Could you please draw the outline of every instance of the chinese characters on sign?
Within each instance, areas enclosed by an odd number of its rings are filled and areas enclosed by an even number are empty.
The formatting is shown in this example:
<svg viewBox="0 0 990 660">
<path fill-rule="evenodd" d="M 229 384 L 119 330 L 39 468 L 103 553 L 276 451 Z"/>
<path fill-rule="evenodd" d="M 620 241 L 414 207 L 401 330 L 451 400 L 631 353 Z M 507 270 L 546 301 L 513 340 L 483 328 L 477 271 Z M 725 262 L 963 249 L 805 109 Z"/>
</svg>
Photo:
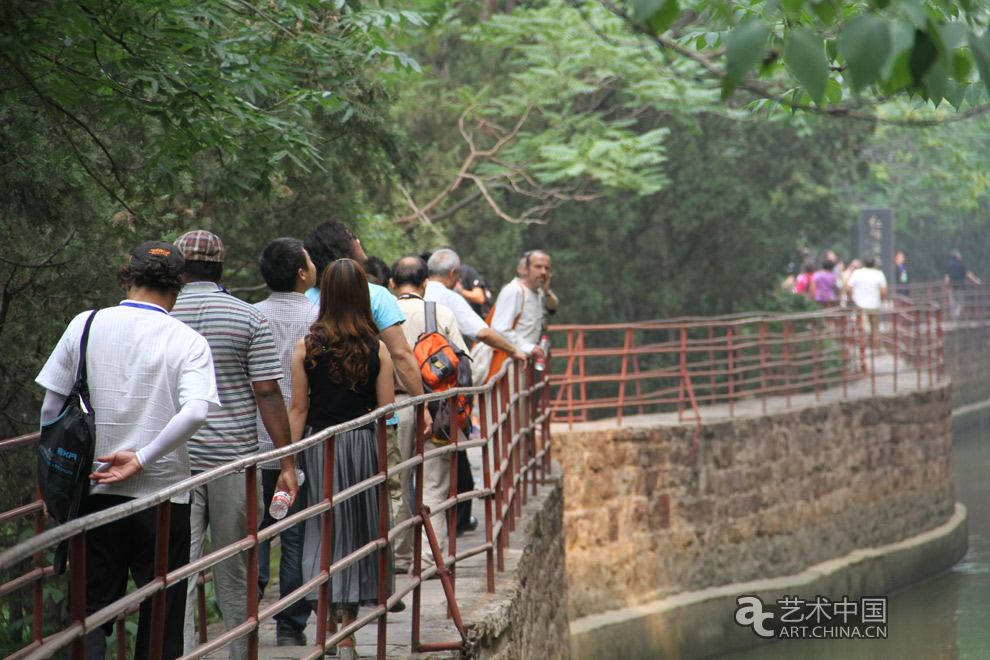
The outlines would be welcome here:
<svg viewBox="0 0 990 660">
<path fill-rule="evenodd" d="M 864 597 L 857 600 L 844 596 L 839 600 L 832 600 L 823 596 L 816 596 L 812 601 L 793 596 L 786 596 L 773 603 L 766 604 L 759 596 L 748 595 L 737 598 L 735 618 L 737 625 L 752 628 L 754 633 L 763 638 L 840 639 L 854 638 L 873 639 L 887 639 L 887 597 Z"/>
<path fill-rule="evenodd" d="M 858 256 L 864 260 L 871 257 L 876 259 L 876 267 L 883 271 L 889 282 L 896 282 L 893 263 L 894 251 L 893 218 L 892 208 L 862 208 L 860 214 L 858 233 Z"/>
</svg>

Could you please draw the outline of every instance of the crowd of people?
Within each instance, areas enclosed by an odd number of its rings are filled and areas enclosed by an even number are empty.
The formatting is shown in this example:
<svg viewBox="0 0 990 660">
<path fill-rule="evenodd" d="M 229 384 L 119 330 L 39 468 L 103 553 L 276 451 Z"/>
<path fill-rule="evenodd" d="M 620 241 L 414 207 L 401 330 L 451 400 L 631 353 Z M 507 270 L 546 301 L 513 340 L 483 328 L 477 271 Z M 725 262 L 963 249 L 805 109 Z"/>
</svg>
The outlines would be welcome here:
<svg viewBox="0 0 990 660">
<path fill-rule="evenodd" d="M 843 307 L 853 307 L 863 309 L 879 309 L 888 292 L 888 284 L 885 274 L 876 267 L 876 260 L 871 257 L 861 260 L 855 257 L 846 265 L 832 250 L 826 251 L 817 261 L 806 248 L 799 265 L 791 264 L 789 276 L 782 286 L 793 294 L 800 295 L 824 308 Z M 908 281 L 904 253 L 899 251 L 895 258 L 898 268 L 898 287 L 906 286 Z"/>
<path fill-rule="evenodd" d="M 800 259 L 793 260 L 788 267 L 788 277 L 781 286 L 795 295 L 800 295 L 824 308 L 841 306 L 868 310 L 879 309 L 888 292 L 888 283 L 885 274 L 878 269 L 875 258 L 853 259 L 847 265 L 830 250 L 825 252 L 816 260 L 809 249 L 803 248 Z M 963 261 L 959 250 L 952 250 L 943 279 L 951 320 L 960 320 L 964 311 L 966 288 L 970 284 L 980 286 L 983 282 L 969 270 Z M 898 295 L 910 296 L 909 281 L 905 252 L 897 251 L 894 258 L 894 280 L 895 290 Z"/>
<path fill-rule="evenodd" d="M 97 429 L 96 457 L 83 512 L 95 512 L 158 491 L 204 471 L 265 451 L 283 448 L 325 428 L 352 420 L 380 407 L 424 393 L 424 381 L 413 348 L 431 323 L 454 345 L 473 356 L 474 385 L 486 383 L 503 359 L 544 358 L 547 349 L 540 339 L 559 302 L 551 288 L 551 256 L 539 250 L 524 253 L 516 265 L 518 275 L 495 296 L 485 279 L 449 248 L 404 257 L 389 267 L 384 260 L 366 255 L 359 238 L 340 220 L 321 223 L 305 239 L 277 238 L 260 255 L 259 270 L 272 294 L 254 306 L 230 294 L 222 284 L 226 248 L 219 236 L 204 230 L 188 231 L 173 244 L 154 240 L 137 246 L 117 274 L 126 296 L 118 306 L 99 310 L 93 319 L 86 358 Z M 245 539 L 249 528 L 244 475 L 234 472 L 172 499 L 169 535 L 169 572 L 204 555 L 208 541 L 214 549 Z M 86 615 L 124 596 L 130 575 L 139 587 L 154 579 L 155 510 L 147 510 L 89 532 L 86 547 Z M 259 529 L 275 522 L 267 507 L 279 491 L 288 494 L 291 514 L 324 498 L 323 443 L 260 465 L 257 503 Z M 332 623 L 353 621 L 362 605 L 378 605 L 380 583 L 392 593 L 395 572 L 413 572 L 411 531 L 395 539 L 384 582 L 379 581 L 379 560 L 371 554 L 332 576 L 330 600 Z M 36 380 L 46 391 L 41 417 L 43 426 L 55 418 L 74 384 L 86 311 L 72 320 Z M 380 510 L 376 488 L 333 506 L 331 561 L 335 562 L 379 537 Z M 281 533 L 280 597 L 298 589 L 320 571 L 321 517 L 314 517 Z M 376 426 L 372 423 L 336 435 L 333 463 L 334 493 L 380 472 Z M 175 658 L 195 648 L 195 581 L 190 579 L 167 589 L 163 658 Z M 239 552 L 213 566 L 215 595 L 227 631 L 248 619 L 248 555 Z M 387 421 L 387 463 L 392 466 L 413 456 L 417 443 L 414 409 L 405 407 Z M 278 645 L 306 645 L 305 627 L 316 606 L 316 591 L 275 615 Z M 436 504 L 449 497 L 449 459 L 426 460 L 423 470 L 424 504 Z M 391 524 L 411 517 L 408 470 L 389 479 Z M 469 501 L 459 504 L 457 529 L 448 530 L 442 515 L 430 519 L 444 551 L 449 534 L 476 527 Z M 151 604 L 141 606 L 135 658 L 148 658 Z M 104 657 L 110 622 L 85 636 L 87 657 Z M 259 546 L 258 593 L 263 594 L 271 575 L 268 543 Z M 470 465 L 461 451 L 458 489 L 472 490 Z M 244 637 L 229 645 L 230 659 L 248 657 Z M 341 658 L 355 658 L 353 637 L 337 649 Z M 422 567 L 443 560 L 425 552 Z M 433 423 L 427 410 L 425 430 L 429 436 Z M 478 433 L 469 423 L 464 434 Z"/>
</svg>

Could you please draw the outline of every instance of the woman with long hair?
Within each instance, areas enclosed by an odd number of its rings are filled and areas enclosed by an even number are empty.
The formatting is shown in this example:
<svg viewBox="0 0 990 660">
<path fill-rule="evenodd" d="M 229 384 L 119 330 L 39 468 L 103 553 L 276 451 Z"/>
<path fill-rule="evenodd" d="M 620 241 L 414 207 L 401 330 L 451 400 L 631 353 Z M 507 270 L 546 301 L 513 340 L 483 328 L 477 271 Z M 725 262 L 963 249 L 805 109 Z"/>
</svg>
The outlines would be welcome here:
<svg viewBox="0 0 990 660">
<path fill-rule="evenodd" d="M 393 366 L 387 350 L 378 338 L 379 331 L 372 317 L 366 274 L 356 261 L 344 258 L 333 262 L 322 275 L 320 312 L 308 335 L 296 343 L 291 363 L 292 391 L 289 412 L 293 443 L 325 428 L 354 419 L 394 401 Z M 333 506 L 331 564 L 379 538 L 378 489 L 371 488 Z M 334 494 L 379 473 L 379 455 L 375 422 L 336 435 L 333 490 Z M 378 554 L 372 553 L 333 576 L 330 587 L 330 616 L 341 617 L 345 626 L 356 617 L 360 605 L 378 605 Z M 302 460 L 307 477 L 305 492 L 307 506 L 323 498 L 323 443 L 303 451 Z M 303 582 L 313 579 L 320 571 L 320 517 L 305 521 L 303 553 Z M 353 636 L 340 643 L 341 659 L 356 657 Z M 388 580 L 390 593 L 393 587 L 394 576 L 390 566 Z M 315 609 L 316 591 L 308 595 Z"/>
</svg>

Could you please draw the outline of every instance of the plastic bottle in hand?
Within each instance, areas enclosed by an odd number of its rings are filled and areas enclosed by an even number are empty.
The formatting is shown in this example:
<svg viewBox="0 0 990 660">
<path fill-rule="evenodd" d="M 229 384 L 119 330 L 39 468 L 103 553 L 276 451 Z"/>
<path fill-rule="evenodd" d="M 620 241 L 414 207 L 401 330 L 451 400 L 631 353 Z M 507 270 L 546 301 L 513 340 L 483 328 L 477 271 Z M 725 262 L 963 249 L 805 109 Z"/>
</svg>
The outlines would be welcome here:
<svg viewBox="0 0 990 660">
<path fill-rule="evenodd" d="M 280 520 L 287 515 L 290 505 L 290 494 L 279 489 L 274 495 L 268 511 L 272 517 L 277 520 Z"/>
<path fill-rule="evenodd" d="M 541 372 L 545 370 L 548 364 L 550 343 L 548 336 L 543 334 L 539 343 L 539 345 L 543 350 L 543 354 L 541 357 L 537 357 L 534 362 L 534 366 L 535 370 Z"/>
</svg>

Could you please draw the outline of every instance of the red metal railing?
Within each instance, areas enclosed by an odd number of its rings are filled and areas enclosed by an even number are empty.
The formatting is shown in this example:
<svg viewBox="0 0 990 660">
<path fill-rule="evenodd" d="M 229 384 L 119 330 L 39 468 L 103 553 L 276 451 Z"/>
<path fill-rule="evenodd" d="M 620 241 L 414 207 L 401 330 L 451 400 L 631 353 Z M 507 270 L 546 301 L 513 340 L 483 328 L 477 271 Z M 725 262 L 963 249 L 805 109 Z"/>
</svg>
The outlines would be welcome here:
<svg viewBox="0 0 990 660">
<path fill-rule="evenodd" d="M 894 389 L 910 375 L 920 388 L 923 378 L 931 383 L 943 376 L 941 325 L 941 313 L 937 305 L 896 299 L 877 311 L 837 309 L 803 314 L 749 314 L 708 318 L 686 318 L 611 325 L 552 325 L 554 368 L 551 378 L 551 420 L 572 423 L 613 416 L 621 427 L 624 414 L 676 413 L 678 420 L 700 422 L 705 406 L 724 404 L 732 417 L 740 399 L 758 398 L 765 413 L 769 397 L 781 396 L 789 407 L 793 396 L 806 391 L 819 399 L 824 389 L 842 387 L 845 395 L 851 382 L 869 379 L 874 393 L 878 376 L 891 375 Z"/>
<path fill-rule="evenodd" d="M 985 322 L 990 320 L 990 288 L 976 285 L 968 281 L 958 288 L 953 288 L 940 281 L 896 285 L 890 292 L 915 303 L 930 303 L 940 306 L 943 311 L 943 321 L 948 322 Z"/>
<path fill-rule="evenodd" d="M 32 641 L 6 660 L 47 658 L 70 646 L 73 658 L 82 658 L 83 635 L 110 620 L 118 621 L 117 658 L 126 658 L 122 621 L 149 597 L 156 609 L 164 606 L 165 588 L 187 578 L 193 579 L 222 560 L 241 552 L 248 554 L 248 620 L 211 641 L 204 640 L 185 659 L 200 658 L 240 638 L 248 638 L 249 657 L 257 658 L 259 623 L 318 589 L 317 640 L 303 657 L 313 659 L 360 628 L 377 621 L 377 658 L 385 659 L 388 609 L 409 593 L 413 594 L 410 648 L 417 652 L 459 649 L 464 641 L 422 642 L 420 633 L 422 581 L 439 572 L 453 617 L 459 623 L 455 586 L 457 563 L 481 553 L 486 556 L 487 590 L 494 593 L 496 572 L 503 572 L 509 537 L 527 499 L 547 477 L 550 468 L 547 372 L 536 373 L 531 361 L 522 366 L 509 361 L 489 385 L 412 398 L 402 404 L 386 406 L 350 422 L 330 428 L 283 449 L 252 456 L 209 471 L 153 495 L 46 529 L 41 500 L 0 515 L 0 523 L 31 522 L 35 536 L 0 552 L 0 599 L 22 589 L 31 589 L 33 606 Z M 85 616 L 85 532 L 136 512 L 157 506 L 159 531 L 155 558 L 167 556 L 169 499 L 235 471 L 246 474 L 248 536 L 169 573 L 163 561 L 156 561 L 155 580 L 91 615 Z M 377 552 L 381 568 L 387 565 L 388 546 L 403 530 L 413 530 L 413 580 L 387 597 L 384 583 L 379 585 L 379 604 L 339 631 L 328 630 L 329 577 L 360 558 Z M 386 463 L 385 420 L 399 407 L 416 406 L 417 429 L 422 431 L 424 402 L 459 394 L 477 394 L 481 438 L 427 449 L 421 432 L 414 457 L 390 468 Z M 281 600 L 259 611 L 256 556 L 257 544 L 314 515 L 323 518 L 323 556 L 320 574 Z M 258 532 L 256 528 L 257 465 L 299 451 L 319 443 L 324 443 L 324 499 Z M 423 462 L 436 456 L 450 459 L 450 497 L 432 511 L 447 511 L 451 531 L 456 528 L 456 504 L 467 499 L 481 499 L 484 505 L 484 543 L 458 551 L 456 534 L 450 533 L 446 560 L 423 572 L 420 565 L 424 529 L 435 547 L 428 509 L 423 506 Z M 378 539 L 330 566 L 330 518 L 334 505 L 370 488 L 377 489 L 382 522 Z M 378 427 L 379 473 L 373 477 L 334 495 L 332 462 L 336 434 L 375 421 Z M 53 568 L 45 562 L 45 552 L 67 538 L 70 542 L 70 625 L 45 637 L 42 628 L 43 585 L 53 576 Z M 399 525 L 388 528 L 388 475 L 407 470 L 415 472 L 415 516 Z M 457 450 L 481 447 L 483 487 L 457 495 Z M 160 659 L 163 617 L 156 616 L 152 625 L 151 660 Z M 36 444 L 38 433 L 0 442 L 0 451 Z M 201 612 L 200 631 L 205 631 L 205 612 Z M 384 581 L 386 570 L 378 571 Z"/>
</svg>

